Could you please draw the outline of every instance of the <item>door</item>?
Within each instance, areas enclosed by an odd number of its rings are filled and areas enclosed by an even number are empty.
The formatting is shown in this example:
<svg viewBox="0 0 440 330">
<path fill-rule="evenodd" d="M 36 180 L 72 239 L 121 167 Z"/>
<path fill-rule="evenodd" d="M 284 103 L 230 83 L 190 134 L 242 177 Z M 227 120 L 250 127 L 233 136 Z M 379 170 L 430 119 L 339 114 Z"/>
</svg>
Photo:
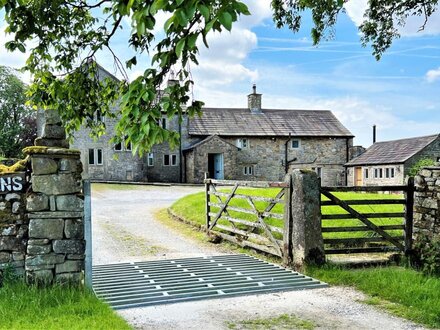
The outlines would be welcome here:
<svg viewBox="0 0 440 330">
<path fill-rule="evenodd" d="M 208 167 L 209 177 L 211 178 L 218 179 L 220 180 L 224 178 L 223 161 L 223 154 L 208 154 Z"/>
<path fill-rule="evenodd" d="M 355 170 L 355 186 L 361 186 L 363 185 L 362 178 L 362 168 L 360 167 L 356 167 Z"/>
<path fill-rule="evenodd" d="M 214 157 L 214 178 L 220 180 L 224 179 L 223 160 L 223 154 L 215 154 Z"/>
</svg>

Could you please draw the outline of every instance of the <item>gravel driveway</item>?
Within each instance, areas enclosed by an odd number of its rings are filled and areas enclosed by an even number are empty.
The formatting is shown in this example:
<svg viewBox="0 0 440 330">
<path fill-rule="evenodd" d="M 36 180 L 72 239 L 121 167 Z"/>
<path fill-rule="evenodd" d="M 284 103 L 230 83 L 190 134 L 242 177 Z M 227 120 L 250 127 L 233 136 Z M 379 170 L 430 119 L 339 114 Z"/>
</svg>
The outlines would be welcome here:
<svg viewBox="0 0 440 330">
<path fill-rule="evenodd" d="M 294 315 L 300 319 L 313 321 L 318 329 L 423 329 L 422 327 L 382 312 L 373 307 L 360 303 L 365 297 L 360 293 L 352 289 L 340 287 L 259 295 L 181 303 L 123 310 L 117 312 L 137 329 L 228 329 L 228 323 L 249 319 L 274 317 L 283 314 Z M 94 184 L 92 188 L 93 264 L 103 264 L 133 261 L 141 261 L 168 258 L 198 257 L 206 255 L 219 255 L 219 251 L 214 247 L 208 247 L 180 236 L 154 219 L 154 212 L 169 206 L 176 200 L 188 194 L 203 190 L 203 187 L 177 186 L 122 186 Z"/>
</svg>

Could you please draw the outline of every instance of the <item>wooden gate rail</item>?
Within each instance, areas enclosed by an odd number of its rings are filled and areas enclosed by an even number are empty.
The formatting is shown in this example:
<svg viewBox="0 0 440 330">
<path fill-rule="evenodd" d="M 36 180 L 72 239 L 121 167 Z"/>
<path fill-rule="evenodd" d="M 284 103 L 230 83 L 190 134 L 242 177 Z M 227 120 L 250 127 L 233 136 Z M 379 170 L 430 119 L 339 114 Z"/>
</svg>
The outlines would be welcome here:
<svg viewBox="0 0 440 330">
<path fill-rule="evenodd" d="M 266 218 L 272 218 L 284 221 L 284 215 L 272 212 L 273 208 L 278 204 L 285 205 L 287 196 L 285 190 L 290 187 L 289 183 L 285 182 L 249 181 L 217 180 L 205 178 L 206 208 L 206 225 L 207 231 L 241 246 L 253 248 L 276 256 L 283 257 L 283 240 L 277 239 L 274 235 L 274 233 L 283 235 L 284 229 L 266 223 Z M 249 196 L 249 195 L 237 193 L 239 187 L 256 188 L 282 188 L 275 197 Z M 256 220 L 252 221 L 241 219 L 237 216 L 231 216 L 230 211 L 247 214 L 255 216 Z M 231 206 L 230 203 L 233 199 L 238 199 L 246 201 L 250 208 L 246 208 L 237 206 Z M 221 192 L 217 191 L 217 186 L 232 186 L 231 192 Z M 261 211 L 258 210 L 254 202 L 264 202 L 269 204 Z M 229 224 L 228 226 L 218 223 L 220 219 L 227 220 Z M 218 208 L 217 212 L 212 212 L 212 207 Z M 211 199 L 213 196 L 216 200 Z"/>
<path fill-rule="evenodd" d="M 333 205 L 338 206 L 348 213 L 334 214 L 322 214 L 322 220 L 340 220 L 355 219 L 362 222 L 365 226 L 322 227 L 322 233 L 351 232 L 371 231 L 378 236 L 370 237 L 336 238 L 324 238 L 324 243 L 328 247 L 324 250 L 328 254 L 357 253 L 399 251 L 409 254 L 412 247 L 412 219 L 414 186 L 414 182 L 410 179 L 407 185 L 381 186 L 361 187 L 321 187 L 321 194 L 330 200 L 321 202 L 321 206 L 329 206 Z M 332 194 L 335 192 L 384 192 L 382 191 L 404 192 L 406 199 L 387 199 L 343 200 Z M 355 205 L 400 205 L 405 205 L 405 212 L 364 213 L 357 211 L 350 206 Z M 377 225 L 369 220 L 379 218 L 402 218 L 406 220 L 400 225 Z M 386 245 L 371 247 L 350 247 L 357 244 L 374 243 L 379 243 L 377 242 L 390 243 L 393 245 Z M 387 230 L 403 230 L 403 236 L 392 236 Z"/>
</svg>

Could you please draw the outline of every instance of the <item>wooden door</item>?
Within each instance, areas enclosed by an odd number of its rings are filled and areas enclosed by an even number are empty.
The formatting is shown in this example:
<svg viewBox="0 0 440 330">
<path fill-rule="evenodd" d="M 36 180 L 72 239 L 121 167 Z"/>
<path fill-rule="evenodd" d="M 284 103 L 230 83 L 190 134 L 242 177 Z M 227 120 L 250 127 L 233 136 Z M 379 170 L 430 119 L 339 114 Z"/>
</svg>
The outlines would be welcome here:
<svg viewBox="0 0 440 330">
<path fill-rule="evenodd" d="M 361 186 L 363 185 L 362 178 L 362 168 L 360 167 L 356 167 L 355 170 L 355 186 Z"/>
</svg>

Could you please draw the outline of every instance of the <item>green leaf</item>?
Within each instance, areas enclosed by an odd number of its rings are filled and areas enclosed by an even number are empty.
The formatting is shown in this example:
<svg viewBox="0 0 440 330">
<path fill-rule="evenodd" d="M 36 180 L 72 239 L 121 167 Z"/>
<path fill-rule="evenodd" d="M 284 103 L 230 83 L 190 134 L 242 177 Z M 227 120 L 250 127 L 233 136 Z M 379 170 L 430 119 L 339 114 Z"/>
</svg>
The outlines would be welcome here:
<svg viewBox="0 0 440 330">
<path fill-rule="evenodd" d="M 175 20 L 174 16 L 172 16 L 165 22 L 164 27 L 164 31 L 167 32 L 168 32 L 168 31 L 170 27 L 174 22 L 174 18 Z"/>
<path fill-rule="evenodd" d="M 175 52 L 178 58 L 180 58 L 182 54 L 183 49 L 185 45 L 186 40 L 185 39 L 181 39 L 181 41 L 180 39 L 176 46 Z"/>
<path fill-rule="evenodd" d="M 187 45 L 189 49 L 193 49 L 195 46 L 198 36 L 198 34 L 194 33 L 192 34 L 190 34 L 187 38 L 188 42 L 187 40 Z"/>
<path fill-rule="evenodd" d="M 197 7 L 197 8 L 200 12 L 206 21 L 207 19 L 208 21 L 210 14 L 208 7 L 202 4 L 199 4 Z"/>
<path fill-rule="evenodd" d="M 232 17 L 230 13 L 228 12 L 224 12 L 219 16 L 219 20 L 222 25 L 229 31 L 231 31 L 232 25 Z"/>
</svg>

